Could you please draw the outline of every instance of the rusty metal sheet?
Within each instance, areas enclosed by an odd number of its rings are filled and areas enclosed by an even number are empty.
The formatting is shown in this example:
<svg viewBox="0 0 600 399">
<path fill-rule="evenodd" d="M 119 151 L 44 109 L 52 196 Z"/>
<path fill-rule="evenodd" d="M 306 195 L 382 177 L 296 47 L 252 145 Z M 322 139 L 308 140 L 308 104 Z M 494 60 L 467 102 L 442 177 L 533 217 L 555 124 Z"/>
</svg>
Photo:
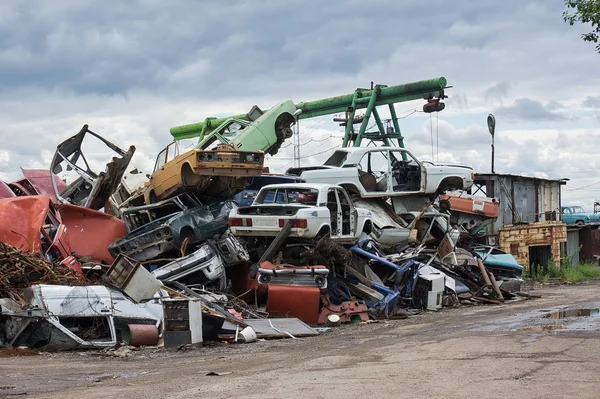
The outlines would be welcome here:
<svg viewBox="0 0 600 399">
<path fill-rule="evenodd" d="M 245 320 L 246 324 L 254 329 L 258 338 L 288 338 L 290 334 L 296 337 L 319 335 L 319 332 L 309 326 L 302 321 L 296 318 L 275 318 L 271 319 L 249 319 Z"/>
<path fill-rule="evenodd" d="M 113 242 L 127 234 L 127 229 L 124 222 L 111 215 L 101 212 L 75 205 L 67 204 L 62 204 L 56 207 L 61 217 L 62 222 L 67 228 L 72 251 L 79 257 L 89 257 L 98 262 L 102 262 L 108 264 L 112 264 L 114 260 L 113 256 L 108 252 L 108 246 Z"/>
<path fill-rule="evenodd" d="M 48 196 L 26 196 L 0 199 L 0 241 L 4 242 L 30 253 L 38 253 L 41 249 L 40 232 L 49 209 L 50 200 Z"/>
<path fill-rule="evenodd" d="M 284 315 L 288 317 L 296 317 L 310 325 L 315 325 L 318 321 L 320 306 L 320 289 L 316 287 L 295 286 L 275 285 L 269 285 L 267 298 L 266 311 L 271 315 Z"/>
</svg>

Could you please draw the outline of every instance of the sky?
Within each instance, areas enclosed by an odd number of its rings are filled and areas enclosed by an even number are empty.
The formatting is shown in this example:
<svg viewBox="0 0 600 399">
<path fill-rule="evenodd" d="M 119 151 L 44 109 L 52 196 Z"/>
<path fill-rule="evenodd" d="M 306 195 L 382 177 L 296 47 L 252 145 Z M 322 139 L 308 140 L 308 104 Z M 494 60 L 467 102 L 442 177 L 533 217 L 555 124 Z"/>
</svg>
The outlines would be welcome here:
<svg viewBox="0 0 600 399">
<path fill-rule="evenodd" d="M 592 44 L 580 40 L 587 26 L 570 26 L 562 20 L 563 0 L 446 1 L 388 0 L 322 2 L 318 0 L 259 1 L 147 0 L 128 1 L 104 0 L 17 1 L 2 0 L 0 10 L 0 179 L 11 181 L 21 177 L 20 168 L 48 168 L 57 144 L 78 132 L 83 124 L 122 147 L 137 146 L 131 166 L 151 174 L 156 154 L 172 140 L 169 127 L 248 112 L 254 104 L 266 109 L 287 98 L 299 103 L 353 92 L 357 88 L 378 84 L 395 85 L 444 76 L 448 81 L 445 111 L 424 115 L 421 100 L 395 104 L 406 146 L 418 159 L 465 164 L 482 173 L 490 173 L 491 141 L 485 120 L 490 112 L 496 116 L 495 172 L 557 179 L 570 178 L 563 190 L 563 204 L 581 205 L 591 212 L 595 200 L 600 200 L 600 178 L 596 146 L 600 141 L 600 74 L 596 73 L 600 57 Z M 341 141 L 342 131 L 331 115 L 300 121 L 301 165 L 321 164 Z M 283 172 L 293 164 L 293 147 L 290 139 L 276 156 L 268 156 L 266 165 L 274 172 Z M 109 155 L 100 145 L 85 148 L 90 163 L 101 170 Z M 193 147 L 194 141 L 181 142 L 183 149 Z"/>
</svg>

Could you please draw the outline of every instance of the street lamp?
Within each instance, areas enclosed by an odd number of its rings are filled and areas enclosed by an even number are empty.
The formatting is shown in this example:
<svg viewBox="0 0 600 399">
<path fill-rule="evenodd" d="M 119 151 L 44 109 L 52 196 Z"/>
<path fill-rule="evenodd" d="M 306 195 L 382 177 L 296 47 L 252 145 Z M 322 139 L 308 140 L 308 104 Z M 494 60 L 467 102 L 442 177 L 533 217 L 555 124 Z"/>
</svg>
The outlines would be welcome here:
<svg viewBox="0 0 600 399">
<path fill-rule="evenodd" d="M 491 173 L 493 174 L 495 173 L 494 168 L 494 146 L 495 124 L 496 124 L 495 117 L 491 114 L 489 114 L 487 118 L 487 122 L 489 133 L 491 134 L 492 138 L 492 142 L 491 147 L 492 151 L 491 162 Z"/>
</svg>

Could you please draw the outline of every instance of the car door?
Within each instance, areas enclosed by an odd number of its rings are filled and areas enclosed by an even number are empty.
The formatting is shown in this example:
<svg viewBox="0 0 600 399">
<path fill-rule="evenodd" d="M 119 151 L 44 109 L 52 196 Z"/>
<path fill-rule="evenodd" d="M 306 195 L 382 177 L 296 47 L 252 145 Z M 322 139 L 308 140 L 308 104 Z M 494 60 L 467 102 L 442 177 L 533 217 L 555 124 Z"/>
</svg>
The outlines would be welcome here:
<svg viewBox="0 0 600 399">
<path fill-rule="evenodd" d="M 151 177 L 152 186 L 156 194 L 160 196 L 169 187 L 168 180 L 171 173 L 167 169 L 167 163 L 179 154 L 178 144 L 176 142 L 172 142 L 158 154 L 153 173 Z"/>
<path fill-rule="evenodd" d="M 343 190 L 339 188 L 335 188 L 336 193 L 338 209 L 338 224 L 342 223 L 340 227 L 341 235 L 345 237 L 348 236 L 354 237 L 356 232 L 357 226 L 357 212 L 352 203 L 347 193 Z"/>
<path fill-rule="evenodd" d="M 393 192 L 398 192 L 415 193 L 424 192 L 425 189 L 424 184 L 426 178 L 425 173 L 425 169 L 409 152 L 398 149 L 399 150 L 391 150 L 388 159 L 390 163 L 391 179 L 390 190 Z"/>
</svg>

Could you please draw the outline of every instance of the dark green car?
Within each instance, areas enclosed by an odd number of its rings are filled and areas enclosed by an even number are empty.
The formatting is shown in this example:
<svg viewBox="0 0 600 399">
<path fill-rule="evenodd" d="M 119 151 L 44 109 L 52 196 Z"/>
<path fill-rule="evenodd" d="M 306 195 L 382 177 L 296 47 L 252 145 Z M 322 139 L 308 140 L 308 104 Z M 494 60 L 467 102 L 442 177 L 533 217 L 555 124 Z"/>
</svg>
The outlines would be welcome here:
<svg viewBox="0 0 600 399">
<path fill-rule="evenodd" d="M 176 257 L 181 256 L 181 248 L 185 239 L 189 237 L 188 246 L 200 242 L 226 231 L 228 227 L 228 214 L 236 206 L 231 200 L 219 201 L 204 205 L 194 194 L 186 193 L 154 204 L 128 208 L 123 213 L 123 217 L 130 233 L 109 245 L 109 252 L 115 257 L 121 253 L 141 261 L 149 260 L 168 253 L 173 253 Z"/>
</svg>

